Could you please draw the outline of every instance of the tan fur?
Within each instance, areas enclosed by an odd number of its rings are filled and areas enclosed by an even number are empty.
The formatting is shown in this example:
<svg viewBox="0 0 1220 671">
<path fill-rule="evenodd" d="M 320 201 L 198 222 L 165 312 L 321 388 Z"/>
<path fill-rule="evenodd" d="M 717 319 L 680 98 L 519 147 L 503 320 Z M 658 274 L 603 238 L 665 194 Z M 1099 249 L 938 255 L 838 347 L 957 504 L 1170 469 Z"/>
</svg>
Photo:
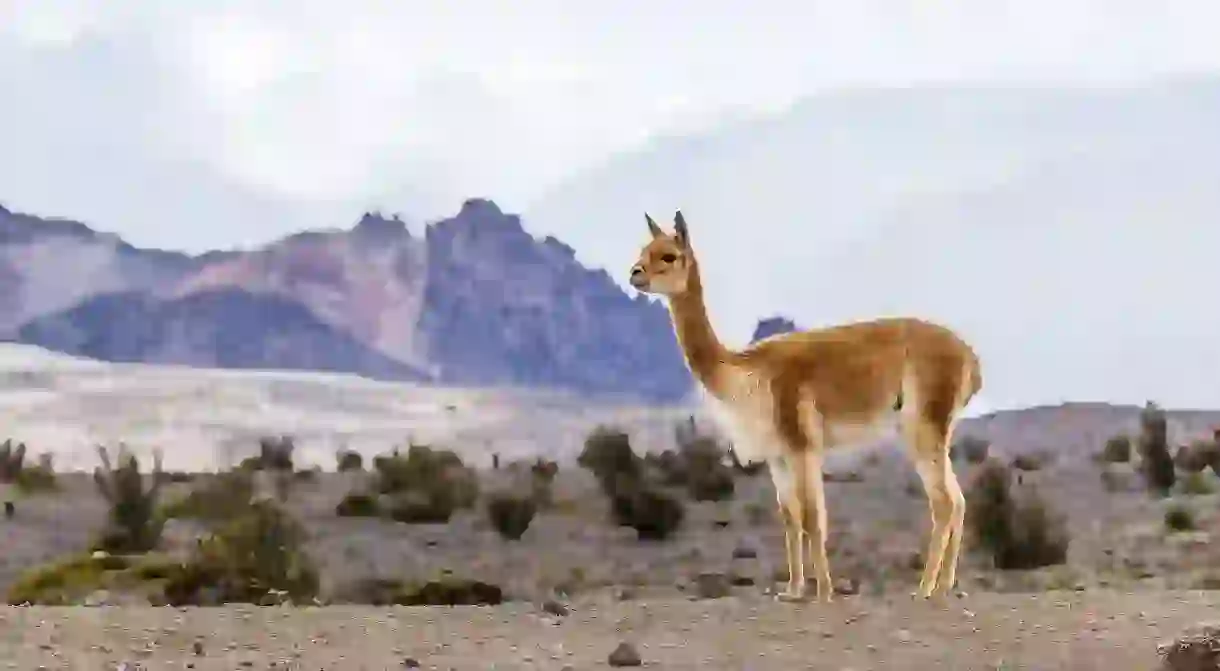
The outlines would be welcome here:
<svg viewBox="0 0 1220 671">
<path fill-rule="evenodd" d="M 811 561 L 819 600 L 830 600 L 831 586 L 826 557 L 826 510 L 822 468 L 825 451 L 896 431 L 903 437 L 929 499 L 932 530 L 918 595 L 946 594 L 954 585 L 966 505 L 947 453 L 959 412 L 982 387 L 980 363 L 970 346 L 946 327 L 915 318 L 888 318 L 773 336 L 737 352 L 722 345 L 708 320 L 700 273 L 683 216 L 675 214 L 675 234 L 668 235 L 646 215 L 651 237 L 632 270 L 631 284 L 639 290 L 667 297 L 675 331 L 690 370 L 712 400 L 741 460 L 769 462 L 785 530 L 790 579 L 785 598 L 801 598 L 804 593 L 806 556 Z"/>
</svg>

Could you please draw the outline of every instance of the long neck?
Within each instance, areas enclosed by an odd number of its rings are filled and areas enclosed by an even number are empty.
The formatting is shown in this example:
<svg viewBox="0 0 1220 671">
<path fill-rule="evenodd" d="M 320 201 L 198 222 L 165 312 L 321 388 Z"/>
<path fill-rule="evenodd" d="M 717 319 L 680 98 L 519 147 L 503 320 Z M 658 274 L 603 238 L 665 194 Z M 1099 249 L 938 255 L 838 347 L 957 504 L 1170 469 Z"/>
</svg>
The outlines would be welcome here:
<svg viewBox="0 0 1220 671">
<path fill-rule="evenodd" d="M 715 373 L 725 360 L 727 352 L 715 333 L 708 318 L 701 281 L 697 265 L 690 269 L 687 289 L 684 293 L 670 297 L 669 306 L 677 338 L 691 372 L 700 383 L 711 391 Z"/>
</svg>

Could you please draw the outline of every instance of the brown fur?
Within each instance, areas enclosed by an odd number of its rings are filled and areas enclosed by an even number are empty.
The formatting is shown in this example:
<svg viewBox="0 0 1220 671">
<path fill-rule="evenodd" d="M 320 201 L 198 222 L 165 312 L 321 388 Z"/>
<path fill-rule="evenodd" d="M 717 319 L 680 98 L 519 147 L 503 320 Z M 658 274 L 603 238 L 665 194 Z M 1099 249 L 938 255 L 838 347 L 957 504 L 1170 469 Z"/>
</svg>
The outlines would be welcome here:
<svg viewBox="0 0 1220 671">
<path fill-rule="evenodd" d="M 675 214 L 675 235 L 667 235 L 646 215 L 651 237 L 632 270 L 631 284 L 642 291 L 664 295 L 668 300 L 675 331 L 692 374 L 713 398 L 725 405 L 748 439 L 763 445 L 759 453 L 771 463 L 781 515 L 785 524 L 790 575 L 788 597 L 803 596 L 805 539 L 816 575 L 819 599 L 830 599 L 830 577 L 825 554 L 826 522 L 822 462 L 825 450 L 844 444 L 888 414 L 898 412 L 901 431 L 928 494 L 933 528 L 919 594 L 944 593 L 953 587 L 964 518 L 964 500 L 947 455 L 956 417 L 982 386 L 979 360 L 968 344 L 946 327 L 915 318 L 889 318 L 778 335 L 736 352 L 722 345 L 708 320 L 700 273 L 683 216 Z"/>
</svg>

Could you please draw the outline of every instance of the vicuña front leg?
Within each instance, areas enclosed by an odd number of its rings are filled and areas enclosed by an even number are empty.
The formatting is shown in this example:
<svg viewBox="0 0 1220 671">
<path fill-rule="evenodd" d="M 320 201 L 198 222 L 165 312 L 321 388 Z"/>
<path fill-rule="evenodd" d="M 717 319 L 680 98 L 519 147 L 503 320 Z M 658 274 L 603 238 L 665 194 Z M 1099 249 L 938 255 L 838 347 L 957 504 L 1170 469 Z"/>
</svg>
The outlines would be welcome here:
<svg viewBox="0 0 1220 671">
<path fill-rule="evenodd" d="M 804 530 L 809 540 L 808 550 L 815 578 L 817 582 L 817 601 L 822 602 L 830 602 L 833 597 L 833 588 L 826 548 L 826 542 L 828 531 L 828 517 L 825 496 L 822 453 L 810 450 L 801 455 L 803 474 L 806 480 L 803 484 L 806 497 L 802 518 Z"/>
<path fill-rule="evenodd" d="M 802 528 L 803 506 L 795 488 L 794 470 L 787 459 L 779 458 L 771 461 L 769 465 L 776 492 L 779 511 L 785 534 L 785 551 L 788 568 L 788 586 L 777 596 L 779 600 L 788 601 L 803 600 L 805 595 L 804 546 L 805 542 Z"/>
</svg>

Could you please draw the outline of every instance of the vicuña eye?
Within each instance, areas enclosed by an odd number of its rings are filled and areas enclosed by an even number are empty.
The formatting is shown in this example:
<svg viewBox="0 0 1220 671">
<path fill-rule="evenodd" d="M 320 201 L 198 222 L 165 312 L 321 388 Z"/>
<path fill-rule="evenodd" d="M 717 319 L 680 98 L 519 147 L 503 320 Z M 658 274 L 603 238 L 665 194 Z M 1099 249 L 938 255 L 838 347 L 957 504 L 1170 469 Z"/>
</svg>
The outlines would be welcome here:
<svg viewBox="0 0 1220 671">
<path fill-rule="evenodd" d="M 674 263 L 677 259 L 676 255 L 672 254 L 665 254 L 661 256 L 661 261 L 664 263 Z"/>
</svg>

